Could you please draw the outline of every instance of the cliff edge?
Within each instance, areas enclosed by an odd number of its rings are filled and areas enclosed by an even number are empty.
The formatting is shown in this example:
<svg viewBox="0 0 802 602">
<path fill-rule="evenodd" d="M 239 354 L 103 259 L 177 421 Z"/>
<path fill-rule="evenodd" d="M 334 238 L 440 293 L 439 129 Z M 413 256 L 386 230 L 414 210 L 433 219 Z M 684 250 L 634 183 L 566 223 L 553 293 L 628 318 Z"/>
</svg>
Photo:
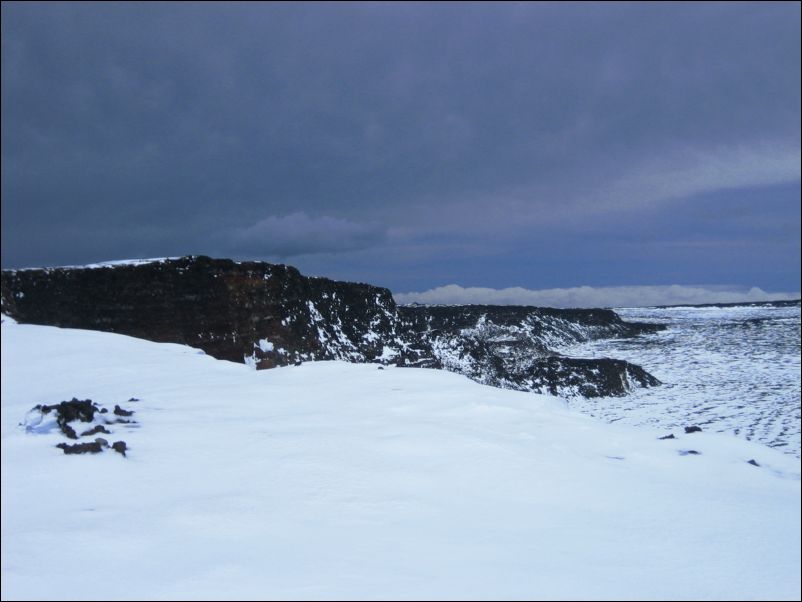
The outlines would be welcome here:
<svg viewBox="0 0 802 602">
<path fill-rule="evenodd" d="M 196 346 L 215 358 L 247 363 L 261 370 L 306 361 L 333 359 L 436 368 L 458 372 L 482 383 L 507 388 L 571 396 L 621 396 L 636 387 L 655 386 L 660 382 L 637 365 L 614 359 L 569 359 L 552 350 L 556 345 L 599 338 L 635 336 L 655 331 L 661 326 L 623 322 L 612 310 L 567 310 L 544 308 L 496 306 L 421 306 L 397 307 L 388 288 L 304 276 L 294 267 L 258 262 L 243 262 L 190 255 L 182 258 L 112 263 L 89 266 L 2 271 L 1 290 L 2 311 L 20 322 L 113 332 L 156 341 Z"/>
</svg>

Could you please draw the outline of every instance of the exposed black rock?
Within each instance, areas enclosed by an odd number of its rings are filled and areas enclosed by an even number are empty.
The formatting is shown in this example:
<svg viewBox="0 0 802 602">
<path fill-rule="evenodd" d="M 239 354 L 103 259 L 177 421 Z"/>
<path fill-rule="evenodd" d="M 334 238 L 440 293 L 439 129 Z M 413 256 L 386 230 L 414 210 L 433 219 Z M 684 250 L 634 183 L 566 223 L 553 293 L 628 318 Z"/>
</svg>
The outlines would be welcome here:
<svg viewBox="0 0 802 602">
<path fill-rule="evenodd" d="M 697 426 L 686 426 L 684 429 L 686 434 L 688 434 L 698 432 L 702 432 L 702 431 L 701 427 Z"/>
<path fill-rule="evenodd" d="M 57 447 L 63 450 L 65 454 L 99 453 L 103 451 L 103 447 L 99 442 L 95 441 L 94 442 L 80 443 L 74 444 L 72 445 L 64 443 L 58 444 Z"/>
<path fill-rule="evenodd" d="M 70 425 L 66 424 L 60 424 L 59 425 L 62 432 L 67 438 L 72 439 L 78 439 L 78 436 L 76 432 Z"/>
<path fill-rule="evenodd" d="M 659 440 L 666 440 L 673 439 L 677 438 L 672 434 L 670 434 L 665 436 L 659 437 Z"/>
<path fill-rule="evenodd" d="M 28 432 L 48 432 L 52 427 L 52 423 L 48 421 L 45 426 L 41 426 L 43 417 L 52 412 L 56 412 L 56 422 L 64 435 L 71 439 L 78 439 L 76 432 L 68 423 L 77 420 L 85 422 L 91 422 L 96 414 L 102 414 L 106 408 L 101 408 L 90 400 L 78 400 L 74 398 L 70 401 L 66 401 L 51 405 L 36 405 L 29 414 L 23 424 Z M 85 442 L 73 444 L 61 443 L 56 446 L 64 451 L 67 455 L 90 453 L 98 453 L 110 446 L 105 438 L 95 438 L 94 442 Z M 81 433 L 82 437 L 99 433 L 112 434 L 103 424 L 99 424 Z M 124 456 L 127 448 L 125 441 L 119 441 L 112 445 L 113 449 Z M 115 405 L 115 414 L 126 416 L 133 414 Z M 119 418 L 114 421 L 129 424 L 136 424 L 136 421 Z M 41 415 L 34 414 L 37 410 Z"/>
<path fill-rule="evenodd" d="M 679 453 L 681 456 L 692 455 L 701 455 L 701 452 L 694 450 L 680 450 Z"/>
<path fill-rule="evenodd" d="M 424 306 L 396 307 L 389 290 L 369 285 L 303 277 L 295 268 L 259 262 L 237 262 L 200 256 L 110 267 L 2 271 L 2 310 L 21 322 L 116 332 L 145 339 L 193 345 L 213 357 L 251 364 L 258 369 L 328 359 L 440 368 L 464 374 L 482 383 L 519 390 L 559 394 L 593 396 L 624 395 L 634 387 L 653 386 L 660 382 L 636 365 L 613 359 L 576 360 L 555 354 L 553 346 L 606 337 L 630 337 L 657 331 L 663 326 L 624 322 L 611 310 L 571 310 L 507 306 Z"/>
<path fill-rule="evenodd" d="M 747 463 L 756 467 L 760 467 L 760 464 L 755 460 L 753 459 L 749 459 Z"/>
<path fill-rule="evenodd" d="M 76 420 L 87 422 L 91 422 L 98 407 L 90 400 L 80 400 L 74 398 L 69 401 L 63 401 L 57 404 L 49 405 L 39 405 L 35 408 L 41 410 L 45 415 L 51 411 L 56 411 L 59 417 L 68 422 Z"/>
<path fill-rule="evenodd" d="M 531 390 L 558 395 L 579 395 L 584 397 L 623 396 L 629 393 L 633 388 L 657 386 L 660 382 L 640 367 L 625 361 L 606 358 L 598 359 L 579 359 L 555 356 L 533 362 L 528 374 Z"/>
<path fill-rule="evenodd" d="M 241 362 L 248 361 L 261 369 L 290 364 L 298 360 L 339 359 L 354 361 L 372 361 L 382 353 L 386 337 L 395 333 L 395 306 L 390 291 L 375 286 L 304 277 L 293 267 L 257 262 L 242 262 L 198 256 L 140 264 L 91 269 L 64 268 L 2 271 L 3 311 L 23 322 L 115 332 L 155 341 L 181 343 L 199 348 L 215 358 Z M 362 336 L 376 331 L 376 339 Z"/>
<path fill-rule="evenodd" d="M 57 404 L 49 405 L 36 405 L 33 410 L 39 410 L 44 415 L 48 414 L 52 411 L 56 413 L 57 417 L 57 424 L 64 435 L 71 439 L 78 439 L 76 432 L 69 423 L 77 420 L 84 422 L 92 422 L 95 413 L 98 409 L 97 405 L 90 400 L 80 400 L 74 398 L 69 401 L 63 401 Z"/>
<path fill-rule="evenodd" d="M 128 399 L 128 402 L 137 402 L 141 400 L 138 398 L 132 397 Z"/>
<path fill-rule="evenodd" d="M 111 432 L 106 429 L 103 425 L 98 425 L 80 434 L 81 437 L 86 436 L 90 436 L 98 433 L 111 434 Z"/>
<path fill-rule="evenodd" d="M 658 325 L 627 323 L 611 310 L 591 309 L 576 309 L 566 310 L 517 306 L 411 306 L 398 308 L 399 317 L 410 344 L 401 351 L 397 365 L 442 368 L 468 375 L 479 382 L 504 388 L 567 396 L 579 395 L 589 397 L 626 395 L 632 388 L 659 385 L 659 381 L 639 367 L 621 360 L 603 359 L 573 359 L 556 354 L 550 347 L 599 338 L 628 337 L 654 332 L 662 327 Z"/>
<path fill-rule="evenodd" d="M 47 405 L 42 404 L 34 406 L 23 424 L 29 432 L 40 432 L 49 430 L 49 426 L 41 427 L 42 418 L 52 412 L 56 414 L 56 423 L 63 434 L 70 439 L 79 439 L 76 431 L 69 423 L 76 421 L 91 422 L 95 419 L 95 415 L 107 413 L 107 409 L 99 406 L 90 400 L 79 400 L 74 398 L 70 401 L 64 401 L 57 404 Z M 93 435 L 99 433 L 112 434 L 103 424 L 98 424 L 80 433 L 81 437 Z M 113 421 L 103 418 L 105 424 L 119 423 L 136 424 L 136 421 L 123 418 L 119 418 Z M 128 417 L 134 413 L 115 406 L 115 414 Z M 38 418 L 34 412 L 38 411 L 41 414 Z"/>
</svg>

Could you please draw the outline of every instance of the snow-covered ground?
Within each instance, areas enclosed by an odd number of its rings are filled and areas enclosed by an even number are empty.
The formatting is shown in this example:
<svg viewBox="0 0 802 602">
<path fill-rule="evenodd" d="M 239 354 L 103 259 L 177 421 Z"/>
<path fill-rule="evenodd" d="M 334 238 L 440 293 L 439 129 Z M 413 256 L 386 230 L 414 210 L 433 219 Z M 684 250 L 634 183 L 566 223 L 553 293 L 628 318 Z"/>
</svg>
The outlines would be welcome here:
<svg viewBox="0 0 802 602">
<path fill-rule="evenodd" d="M 15 324 L 7 319 L 2 326 L 2 599 L 800 599 L 800 461 L 786 454 L 727 434 L 674 432 L 676 440 L 658 440 L 666 431 L 609 424 L 569 411 L 559 399 L 486 387 L 449 372 L 325 362 L 261 371 L 214 359 L 186 346 L 154 343 L 114 334 Z M 137 425 L 114 425 L 109 440 L 125 439 L 130 449 L 126 458 L 110 451 L 97 455 L 67 456 L 53 446 L 66 439 L 58 433 L 30 434 L 18 425 L 34 405 L 56 403 L 74 397 L 136 410 Z"/>
<path fill-rule="evenodd" d="M 673 428 L 691 421 L 709 430 L 731 433 L 775 447 L 799 459 L 802 443 L 802 424 L 800 420 L 801 369 L 800 342 L 800 309 L 799 305 L 786 307 L 764 306 L 642 308 L 615 309 L 625 320 L 667 324 L 666 330 L 653 334 L 621 339 L 606 338 L 562 347 L 560 351 L 574 357 L 613 357 L 639 364 L 663 382 L 663 386 L 634 390 L 632 395 L 621 398 L 571 399 L 571 407 L 607 421 L 618 421 L 635 426 L 649 425 L 655 428 Z"/>
</svg>

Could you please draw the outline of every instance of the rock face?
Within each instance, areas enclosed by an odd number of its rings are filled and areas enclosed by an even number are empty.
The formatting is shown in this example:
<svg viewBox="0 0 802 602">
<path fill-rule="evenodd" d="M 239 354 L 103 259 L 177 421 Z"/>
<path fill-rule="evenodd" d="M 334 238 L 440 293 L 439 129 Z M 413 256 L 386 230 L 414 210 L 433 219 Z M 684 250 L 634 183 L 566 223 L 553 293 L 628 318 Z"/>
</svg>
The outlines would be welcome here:
<svg viewBox="0 0 802 602">
<path fill-rule="evenodd" d="M 396 306 L 389 289 L 303 276 L 293 267 L 257 262 L 238 262 L 201 256 L 89 267 L 2 271 L 2 311 L 21 322 L 114 332 L 160 342 L 181 343 L 196 347 L 217 358 L 246 363 L 260 369 L 326 359 L 440 368 L 462 373 L 480 382 L 501 387 L 556 394 L 592 396 L 625 395 L 632 387 L 657 385 L 658 381 L 639 367 L 617 359 L 568 359 L 550 350 L 557 345 L 605 337 L 626 337 L 655 331 L 661 326 L 625 323 L 611 310 L 566 310 L 526 307 L 488 306 Z"/>
<path fill-rule="evenodd" d="M 575 359 L 562 356 L 551 350 L 555 346 L 601 338 L 628 337 L 653 332 L 662 328 L 658 325 L 623 322 L 613 310 L 595 309 L 574 309 L 568 310 L 514 306 L 422 306 L 400 307 L 398 311 L 404 331 L 412 334 L 418 349 L 418 365 L 445 369 L 464 374 L 482 383 L 505 388 L 566 396 L 580 395 L 585 397 L 624 396 L 634 388 L 660 385 L 659 381 L 640 367 L 621 360 L 607 359 Z"/>
<path fill-rule="evenodd" d="M 383 352 L 383 336 L 391 335 L 395 326 L 395 305 L 388 290 L 368 285 L 304 277 L 295 268 L 259 262 L 238 262 L 200 257 L 186 257 L 181 259 L 81 269 L 67 268 L 2 272 L 2 311 L 23 322 L 114 332 L 160 342 L 175 342 L 197 347 L 216 358 L 250 363 L 261 369 L 292 363 L 297 360 L 338 359 L 353 361 L 373 361 Z"/>
</svg>

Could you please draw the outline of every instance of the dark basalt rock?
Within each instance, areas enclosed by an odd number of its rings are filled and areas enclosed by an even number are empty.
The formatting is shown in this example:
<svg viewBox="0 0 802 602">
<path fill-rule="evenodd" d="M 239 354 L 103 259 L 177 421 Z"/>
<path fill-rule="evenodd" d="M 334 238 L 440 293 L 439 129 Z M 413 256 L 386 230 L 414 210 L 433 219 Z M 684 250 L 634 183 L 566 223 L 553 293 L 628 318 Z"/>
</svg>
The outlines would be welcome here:
<svg viewBox="0 0 802 602">
<path fill-rule="evenodd" d="M 659 437 L 659 440 L 666 440 L 673 439 L 677 438 L 672 434 L 670 434 L 665 436 Z"/>
<path fill-rule="evenodd" d="M 82 443 L 70 445 L 65 443 L 58 444 L 57 447 L 63 450 L 65 454 L 69 455 L 74 454 L 95 453 L 99 453 L 103 451 L 103 446 L 97 441 L 92 442 Z"/>
<path fill-rule="evenodd" d="M 69 445 L 64 442 L 55 446 L 63 450 L 66 455 L 93 453 L 101 453 L 104 449 L 109 447 L 108 441 L 103 438 L 97 438 L 92 442 L 81 443 Z M 111 446 L 111 448 L 124 456 L 127 448 L 125 441 L 118 441 Z"/>
<path fill-rule="evenodd" d="M 638 366 L 620 360 L 602 359 L 573 359 L 555 354 L 549 347 L 558 344 L 567 344 L 599 338 L 636 336 L 662 329 L 659 325 L 625 323 L 612 310 L 584 309 L 566 310 L 517 306 L 411 306 L 398 308 L 399 317 L 411 343 L 397 361 L 397 365 L 442 368 L 464 374 L 482 383 L 505 388 L 566 396 L 580 395 L 590 397 L 626 395 L 633 387 L 659 385 L 659 381 Z"/>
<path fill-rule="evenodd" d="M 56 268 L 2 271 L 2 310 L 21 322 L 115 332 L 160 342 L 173 342 L 193 346 L 216 358 L 248 363 L 259 369 L 329 359 L 439 368 L 457 372 L 483 383 L 517 390 L 588 396 L 624 395 L 635 386 L 653 386 L 660 383 L 638 366 L 612 359 L 576 360 L 556 355 L 551 349 L 556 345 L 607 337 L 630 337 L 663 329 L 660 325 L 624 323 L 612 310 L 570 310 L 508 306 L 396 306 L 389 289 L 303 276 L 293 267 L 257 262 L 243 262 L 195 256 L 146 263 L 95 268 Z"/>
<path fill-rule="evenodd" d="M 49 405 L 36 405 L 33 410 L 40 410 L 44 416 L 52 411 L 56 413 L 57 417 L 57 424 L 64 435 L 71 439 L 78 439 L 76 432 L 68 423 L 78 420 L 84 422 L 92 422 L 95 413 L 98 409 L 97 405 L 90 400 L 80 400 L 74 398 L 69 401 L 64 401 L 57 404 Z"/>
<path fill-rule="evenodd" d="M 694 455 L 701 455 L 701 452 L 694 450 L 680 450 L 679 453 L 681 456 Z"/>
<path fill-rule="evenodd" d="M 81 437 L 86 436 L 90 436 L 98 433 L 111 434 L 111 432 L 106 429 L 103 425 L 96 425 L 95 427 L 86 431 L 81 433 Z"/>
<path fill-rule="evenodd" d="M 22 424 L 28 432 L 48 432 L 52 427 L 52 422 L 46 422 L 45 426 L 41 426 L 43 417 L 52 412 L 56 412 L 56 421 L 62 433 L 71 439 L 77 439 L 76 431 L 67 423 L 76 420 L 87 422 L 92 422 L 96 413 L 101 415 L 106 408 L 101 408 L 90 400 L 78 400 L 74 398 L 70 401 L 66 401 L 51 405 L 37 405 L 31 410 L 40 412 L 41 416 L 36 416 L 30 412 Z M 99 453 L 110 446 L 105 438 L 97 438 L 92 442 L 85 442 L 73 444 L 62 443 L 57 445 L 67 455 L 91 453 Z M 99 433 L 112 434 L 103 424 L 99 424 L 81 433 L 82 437 Z M 126 456 L 127 444 L 123 441 L 117 441 L 110 447 L 119 453 Z M 123 416 L 129 416 L 134 413 L 124 410 L 117 405 L 113 413 Z M 132 424 L 136 424 L 136 420 L 127 420 L 123 418 L 119 418 L 113 422 Z M 111 423 L 105 419 L 106 425 Z"/>
<path fill-rule="evenodd" d="M 384 337 L 395 334 L 395 305 L 389 290 L 369 285 L 303 277 L 294 267 L 257 262 L 240 262 L 196 256 L 150 263 L 89 269 L 61 268 L 2 272 L 3 311 L 22 322 L 114 332 L 160 342 L 173 342 L 197 347 L 214 357 L 243 363 L 247 357 L 258 369 L 290 364 L 298 360 L 342 359 L 353 361 L 372 361 L 383 352 Z M 373 330 L 381 335 L 373 340 L 362 337 Z"/>
<path fill-rule="evenodd" d="M 756 467 L 760 467 L 760 464 L 755 460 L 753 459 L 749 459 L 747 463 Z"/>
<path fill-rule="evenodd" d="M 565 389 L 574 389 L 576 394 L 585 397 L 616 396 L 624 396 L 637 387 L 649 387 L 659 385 L 659 381 L 640 367 L 624 361 L 606 358 L 598 359 L 579 359 L 555 356 L 535 362 L 529 373 L 532 389 L 556 395 L 566 393 Z"/>
<path fill-rule="evenodd" d="M 72 439 L 78 439 L 78 436 L 75 430 L 71 426 L 67 424 L 63 424 L 59 423 L 60 428 L 62 432 L 67 438 Z"/>
<path fill-rule="evenodd" d="M 685 426 L 684 430 L 686 434 L 689 434 L 697 432 L 702 432 L 702 431 L 701 427 L 697 426 Z"/>
<path fill-rule="evenodd" d="M 74 398 L 69 401 L 63 401 L 57 404 L 49 405 L 39 405 L 34 408 L 39 409 L 45 414 L 51 411 L 57 411 L 58 417 L 68 422 L 76 420 L 87 422 L 91 422 L 98 407 L 90 400 L 80 400 Z"/>
</svg>

